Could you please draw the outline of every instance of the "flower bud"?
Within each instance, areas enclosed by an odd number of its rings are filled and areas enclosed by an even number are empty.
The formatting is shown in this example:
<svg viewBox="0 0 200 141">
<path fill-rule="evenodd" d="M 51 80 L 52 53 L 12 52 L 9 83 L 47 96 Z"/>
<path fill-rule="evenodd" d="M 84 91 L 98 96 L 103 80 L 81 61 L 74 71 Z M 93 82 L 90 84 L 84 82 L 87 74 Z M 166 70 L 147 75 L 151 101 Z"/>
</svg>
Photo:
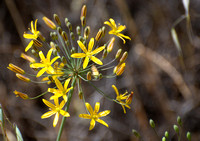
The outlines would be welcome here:
<svg viewBox="0 0 200 141">
<path fill-rule="evenodd" d="M 93 77 L 98 78 L 99 76 L 99 72 L 97 68 L 95 67 L 97 66 L 92 65 L 91 69 L 92 71 L 92 76 L 95 76 Z"/>
<path fill-rule="evenodd" d="M 114 45 L 115 39 L 113 36 L 109 43 L 107 47 L 107 51 L 109 54 L 112 50 Z"/>
<path fill-rule="evenodd" d="M 101 30 L 102 30 L 102 37 L 106 36 L 105 35 L 105 30 L 106 32 L 105 27 L 104 25 Z"/>
<path fill-rule="evenodd" d="M 61 27 L 57 27 L 57 30 L 60 35 L 62 34 L 62 30 Z"/>
<path fill-rule="evenodd" d="M 73 32 L 71 32 L 70 35 L 71 39 L 74 40 L 75 40 L 75 37 Z"/>
<path fill-rule="evenodd" d="M 66 24 L 69 30 L 72 31 L 72 26 L 70 22 L 66 22 L 68 23 Z"/>
<path fill-rule="evenodd" d="M 119 49 L 116 54 L 115 59 L 119 58 L 120 55 L 122 51 L 122 49 Z"/>
<path fill-rule="evenodd" d="M 54 30 L 56 29 L 56 25 L 49 19 L 47 17 L 43 17 L 43 20 L 48 27 Z"/>
<path fill-rule="evenodd" d="M 65 18 L 65 23 L 67 26 L 68 21 L 69 22 L 68 18 Z"/>
<path fill-rule="evenodd" d="M 35 63 L 35 59 L 23 53 L 22 52 L 20 57 L 30 62 L 31 63 Z"/>
<path fill-rule="evenodd" d="M 86 24 L 86 19 L 87 18 L 83 17 L 81 19 L 81 24 L 84 28 Z"/>
<path fill-rule="evenodd" d="M 101 39 L 102 35 L 102 30 L 100 28 L 95 38 L 96 41 L 99 41 Z"/>
<path fill-rule="evenodd" d="M 178 134 L 179 133 L 179 129 L 177 125 L 174 125 L 173 127 L 176 133 Z"/>
<path fill-rule="evenodd" d="M 126 66 L 124 62 L 123 64 L 122 64 L 118 67 L 116 71 L 116 75 L 119 76 L 124 72 Z"/>
<path fill-rule="evenodd" d="M 33 49 L 32 48 L 31 53 L 36 57 L 38 57 L 38 53 Z"/>
<path fill-rule="evenodd" d="M 68 37 L 65 31 L 64 32 L 63 30 L 61 35 L 64 41 L 68 41 Z"/>
<path fill-rule="evenodd" d="M 108 50 L 104 49 L 102 57 L 104 60 L 107 56 L 107 51 Z"/>
<path fill-rule="evenodd" d="M 67 61 L 65 57 L 63 55 L 61 59 L 61 60 L 63 64 L 67 64 Z"/>
<path fill-rule="evenodd" d="M 126 59 L 128 55 L 127 51 L 126 53 L 125 51 L 120 59 L 120 63 L 124 62 Z"/>
<path fill-rule="evenodd" d="M 126 104 L 129 104 L 127 105 L 131 104 L 133 95 L 133 92 L 130 93 L 132 94 L 129 94 L 126 100 Z"/>
<path fill-rule="evenodd" d="M 87 39 L 88 39 L 90 32 L 90 28 L 91 27 L 87 26 L 84 31 L 84 38 Z"/>
<path fill-rule="evenodd" d="M 168 138 L 169 138 L 169 134 L 168 131 L 165 131 L 165 137 Z"/>
<path fill-rule="evenodd" d="M 21 80 L 25 82 L 30 82 L 30 79 L 18 73 L 16 73 L 16 76 Z"/>
<path fill-rule="evenodd" d="M 149 123 L 152 128 L 155 128 L 155 124 L 153 120 L 151 119 L 150 118 Z"/>
<path fill-rule="evenodd" d="M 39 31 L 39 35 L 38 33 L 40 39 L 44 42 L 46 41 L 45 37 L 43 36 L 42 35 Z"/>
<path fill-rule="evenodd" d="M 10 63 L 8 67 L 7 68 L 16 73 L 23 74 L 25 74 L 25 71 L 19 67 L 11 63 Z"/>
<path fill-rule="evenodd" d="M 186 135 L 187 139 L 190 141 L 191 141 L 191 133 L 188 131 Z"/>
<path fill-rule="evenodd" d="M 39 50 L 35 44 L 34 45 L 33 43 L 32 48 L 37 54 L 39 51 Z"/>
<path fill-rule="evenodd" d="M 61 26 L 61 23 L 59 18 L 57 14 L 52 15 L 54 16 L 54 19 L 59 26 Z"/>
<path fill-rule="evenodd" d="M 33 39 L 33 44 L 38 47 L 42 47 L 43 45 L 40 41 Z"/>
<path fill-rule="evenodd" d="M 83 97 L 83 92 L 81 91 L 79 91 L 79 95 L 78 93 L 80 99 L 84 98 Z"/>
<path fill-rule="evenodd" d="M 55 48 L 57 52 L 60 52 L 60 47 L 56 44 L 55 43 Z"/>
<path fill-rule="evenodd" d="M 91 75 L 92 75 L 90 70 L 89 72 L 88 70 L 87 75 L 87 80 L 91 80 Z"/>
<path fill-rule="evenodd" d="M 76 29 L 77 35 L 81 36 L 79 35 L 81 35 L 81 30 L 80 26 L 77 26 Z"/>
<path fill-rule="evenodd" d="M 134 129 L 132 129 L 133 134 L 138 138 L 140 138 L 140 134 Z"/>
<path fill-rule="evenodd" d="M 28 95 L 17 91 L 15 89 L 14 94 L 17 96 L 15 97 L 19 97 L 25 100 L 25 99 L 29 99 Z"/>
<path fill-rule="evenodd" d="M 83 5 L 81 12 L 80 19 L 82 19 L 82 17 L 86 17 L 87 9 L 86 5 Z"/>
<path fill-rule="evenodd" d="M 55 43 L 51 41 L 50 44 L 51 48 L 55 49 Z"/>
<path fill-rule="evenodd" d="M 162 137 L 162 141 L 167 141 L 166 137 Z"/>
<path fill-rule="evenodd" d="M 177 118 L 177 122 L 181 127 L 182 125 L 182 121 L 179 115 Z"/>
</svg>

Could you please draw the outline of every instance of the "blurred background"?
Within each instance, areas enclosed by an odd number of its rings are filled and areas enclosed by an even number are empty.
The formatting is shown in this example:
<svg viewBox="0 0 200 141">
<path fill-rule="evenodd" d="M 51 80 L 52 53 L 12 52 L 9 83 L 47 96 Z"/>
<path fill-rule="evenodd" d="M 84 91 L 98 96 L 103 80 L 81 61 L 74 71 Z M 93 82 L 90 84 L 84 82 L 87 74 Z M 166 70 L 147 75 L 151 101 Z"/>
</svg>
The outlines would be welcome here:
<svg viewBox="0 0 200 141">
<path fill-rule="evenodd" d="M 27 93 L 31 98 L 47 90 L 48 85 L 44 84 L 28 84 L 18 79 L 15 74 L 7 69 L 8 64 L 12 63 L 19 66 L 27 71 L 31 71 L 27 62 L 20 58 L 20 54 L 29 42 L 23 38 L 23 33 L 29 29 L 31 20 L 38 19 L 38 28 L 47 39 L 49 38 L 49 30 L 43 22 L 41 18 L 45 15 L 52 20 L 54 12 L 59 16 L 63 24 L 66 16 L 74 27 L 80 24 L 80 12 L 83 4 L 87 4 L 87 23 L 91 28 L 91 33 L 90 37 L 94 37 L 103 23 L 111 17 L 118 23 L 125 24 L 127 28 L 123 33 L 133 38 L 124 45 L 121 39 L 117 39 L 113 53 L 113 57 L 119 47 L 129 53 L 126 70 L 121 77 L 110 79 L 104 79 L 93 83 L 113 98 L 115 98 L 115 92 L 111 87 L 112 83 L 116 85 L 120 93 L 124 93 L 126 90 L 135 92 L 131 106 L 131 110 L 127 110 L 127 114 L 124 114 L 121 106 L 104 98 L 92 87 L 85 82 L 83 89 L 87 101 L 93 106 L 97 100 L 101 102 L 101 111 L 109 109 L 112 111 L 107 117 L 103 118 L 109 125 L 109 129 L 98 123 L 93 130 L 89 132 L 89 120 L 81 119 L 77 116 L 81 113 L 86 113 L 83 104 L 78 95 L 76 90 L 69 110 L 71 117 L 67 118 L 62 137 L 62 141 L 109 141 L 133 141 L 137 140 L 133 134 L 131 129 L 135 129 L 141 134 L 143 141 L 151 141 L 160 140 L 165 131 L 169 131 L 170 136 L 170 140 L 178 140 L 173 129 L 173 125 L 177 124 L 176 119 L 178 115 L 182 118 L 183 125 L 182 130 L 182 141 L 186 140 L 185 134 L 189 130 L 192 134 L 192 140 L 196 141 L 200 141 L 200 98 L 199 94 L 200 86 L 200 41 L 199 37 L 200 33 L 200 0 L 192 0 L 189 6 L 191 25 L 184 19 L 175 26 L 176 33 L 179 39 L 181 48 L 176 47 L 171 36 L 171 30 L 175 23 L 181 16 L 185 14 L 185 10 L 181 0 L 85 0 L 1 0 L 0 4 L 0 102 L 7 117 L 11 123 L 17 124 L 22 134 L 25 141 L 52 141 L 56 139 L 57 134 L 59 127 L 53 128 L 52 123 L 54 118 L 41 119 L 41 115 L 49 110 L 40 99 L 34 100 L 24 100 L 15 97 L 13 91 L 16 90 Z M 6 132 L 11 141 L 15 141 L 15 134 L 10 123 L 6 120 Z M 156 130 L 159 136 L 159 140 L 149 124 L 149 119 L 153 119 L 156 125 Z"/>
</svg>

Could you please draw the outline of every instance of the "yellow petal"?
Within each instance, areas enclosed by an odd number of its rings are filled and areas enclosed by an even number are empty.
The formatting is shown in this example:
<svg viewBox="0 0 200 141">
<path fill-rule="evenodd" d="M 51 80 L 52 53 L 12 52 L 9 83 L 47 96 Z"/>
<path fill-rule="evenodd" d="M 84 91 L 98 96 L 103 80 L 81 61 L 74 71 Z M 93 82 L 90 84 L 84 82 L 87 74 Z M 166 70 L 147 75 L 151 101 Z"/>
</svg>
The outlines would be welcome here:
<svg viewBox="0 0 200 141">
<path fill-rule="evenodd" d="M 25 33 L 23 35 L 24 38 L 29 39 L 35 39 L 35 36 L 33 34 L 29 34 Z"/>
<path fill-rule="evenodd" d="M 90 123 L 89 131 L 90 130 L 92 130 L 94 128 L 95 124 L 95 120 L 93 118 Z"/>
<path fill-rule="evenodd" d="M 111 24 L 116 28 L 116 24 L 114 20 L 111 18 L 109 19 Z"/>
<path fill-rule="evenodd" d="M 68 98 L 66 94 L 64 95 L 63 96 L 64 101 L 63 99 L 63 101 L 67 102 Z"/>
<path fill-rule="evenodd" d="M 87 66 L 89 62 L 89 57 L 86 56 L 84 61 L 83 64 L 83 68 L 84 70 Z"/>
<path fill-rule="evenodd" d="M 115 85 L 112 85 L 112 87 L 114 90 L 117 96 L 119 96 L 119 94 L 118 90 Z"/>
<path fill-rule="evenodd" d="M 93 48 L 94 42 L 94 38 L 91 38 L 89 43 L 88 46 L 88 52 L 91 52 Z"/>
<path fill-rule="evenodd" d="M 65 81 L 64 86 L 65 91 L 66 90 L 71 79 L 72 78 L 69 78 Z"/>
<path fill-rule="evenodd" d="M 55 110 L 55 105 L 54 105 L 50 102 L 44 99 L 42 99 L 45 104 L 53 110 L 54 108 Z"/>
<path fill-rule="evenodd" d="M 70 56 L 73 58 L 82 58 L 86 56 L 86 54 L 84 53 L 75 53 Z"/>
<path fill-rule="evenodd" d="M 42 119 L 47 118 L 48 118 L 56 113 L 57 112 L 51 111 L 44 113 L 41 117 Z"/>
<path fill-rule="evenodd" d="M 63 110 L 60 110 L 60 114 L 66 117 L 70 117 L 70 114 L 67 112 Z"/>
<path fill-rule="evenodd" d="M 40 68 L 45 67 L 45 65 L 41 63 L 34 63 L 29 66 L 32 68 Z"/>
<path fill-rule="evenodd" d="M 120 26 L 119 25 L 116 31 L 116 32 L 120 32 L 124 30 L 125 28 L 126 30 L 126 26 L 124 25 L 125 26 L 121 25 Z"/>
<path fill-rule="evenodd" d="M 31 21 L 31 32 L 34 33 L 33 21 Z"/>
<path fill-rule="evenodd" d="M 43 63 L 46 59 L 42 51 L 40 51 L 39 54 L 41 61 L 43 61 Z"/>
<path fill-rule="evenodd" d="M 106 24 L 112 28 L 114 28 L 112 24 L 108 21 L 105 21 L 104 24 Z"/>
<path fill-rule="evenodd" d="M 47 69 L 46 68 L 42 68 L 37 74 L 36 77 L 40 77 L 43 73 L 44 74 Z"/>
<path fill-rule="evenodd" d="M 102 61 L 99 59 L 93 56 L 91 56 L 90 59 L 94 62 L 99 65 L 103 65 Z"/>
<path fill-rule="evenodd" d="M 48 88 L 48 92 L 55 93 L 57 92 L 57 89 L 52 88 Z"/>
<path fill-rule="evenodd" d="M 120 33 L 118 35 L 126 39 L 132 40 L 131 39 L 130 37 Z"/>
<path fill-rule="evenodd" d="M 64 91 L 64 89 L 61 83 L 58 79 L 55 79 L 55 83 L 57 87 L 60 91 Z"/>
<path fill-rule="evenodd" d="M 94 110 L 95 113 L 98 113 L 100 107 L 100 103 L 98 102 L 96 102 Z"/>
<path fill-rule="evenodd" d="M 101 112 L 97 115 L 100 117 L 102 117 L 107 115 L 112 111 L 108 110 L 106 110 Z"/>
<path fill-rule="evenodd" d="M 106 46 L 102 46 L 98 48 L 91 52 L 91 55 L 96 54 L 102 51 L 105 47 Z"/>
<path fill-rule="evenodd" d="M 59 103 L 59 99 L 57 98 L 54 99 L 55 106 L 56 108 L 60 108 Z"/>
<path fill-rule="evenodd" d="M 85 46 L 82 42 L 78 40 L 77 42 L 80 48 L 86 53 L 87 53 L 87 50 Z"/>
<path fill-rule="evenodd" d="M 25 49 L 25 53 L 26 52 L 31 48 L 33 44 L 33 40 L 31 41 L 30 41 L 28 45 Z"/>
<path fill-rule="evenodd" d="M 57 125 L 59 118 L 59 113 L 56 113 L 55 118 L 54 116 L 53 126 L 55 127 Z"/>
<path fill-rule="evenodd" d="M 35 22 L 35 29 L 33 30 L 37 31 L 37 23 L 38 19 L 36 19 Z"/>
<path fill-rule="evenodd" d="M 96 121 L 102 124 L 107 127 L 108 127 L 108 124 L 102 120 L 101 119 L 97 119 Z"/>
<path fill-rule="evenodd" d="M 93 109 L 90 104 L 86 102 L 85 105 L 91 115 L 93 113 Z"/>
<path fill-rule="evenodd" d="M 80 114 L 79 116 L 80 118 L 91 119 L 91 115 L 87 114 Z"/>
<path fill-rule="evenodd" d="M 52 48 L 48 51 L 47 56 L 48 57 L 46 57 L 49 62 L 50 62 L 51 55 L 53 50 L 53 48 Z"/>
</svg>

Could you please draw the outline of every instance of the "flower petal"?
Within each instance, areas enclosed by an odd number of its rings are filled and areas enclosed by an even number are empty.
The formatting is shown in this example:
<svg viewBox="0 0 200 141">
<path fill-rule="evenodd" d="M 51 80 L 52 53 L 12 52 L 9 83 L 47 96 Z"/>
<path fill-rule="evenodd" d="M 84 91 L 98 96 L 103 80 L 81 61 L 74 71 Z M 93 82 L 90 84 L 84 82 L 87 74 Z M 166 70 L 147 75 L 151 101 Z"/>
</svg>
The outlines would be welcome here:
<svg viewBox="0 0 200 141">
<path fill-rule="evenodd" d="M 88 45 L 88 52 L 91 52 L 93 48 L 94 42 L 94 38 L 91 38 Z"/>
<path fill-rule="evenodd" d="M 106 110 L 101 112 L 98 114 L 99 117 L 103 117 L 107 115 L 111 112 L 110 110 Z"/>
<path fill-rule="evenodd" d="M 34 63 L 29 66 L 32 68 L 40 68 L 45 67 L 45 65 L 41 63 Z"/>
<path fill-rule="evenodd" d="M 35 36 L 32 34 L 24 33 L 23 36 L 24 38 L 29 39 L 35 39 Z"/>
<path fill-rule="evenodd" d="M 90 123 L 89 131 L 90 130 L 92 130 L 94 128 L 95 124 L 95 120 L 93 118 Z"/>
<path fill-rule="evenodd" d="M 119 96 L 119 92 L 115 85 L 112 85 L 112 87 L 114 90 L 117 96 Z"/>
<path fill-rule="evenodd" d="M 33 40 L 31 41 L 30 41 L 28 45 L 25 49 L 25 53 L 26 52 L 31 48 L 33 44 Z"/>
<path fill-rule="evenodd" d="M 64 89 L 61 83 L 58 79 L 55 79 L 55 83 L 57 87 L 60 91 L 64 91 Z"/>
<path fill-rule="evenodd" d="M 94 113 L 98 113 L 98 112 L 100 108 L 100 103 L 98 102 L 96 102 L 94 109 Z"/>
<path fill-rule="evenodd" d="M 87 114 L 80 114 L 79 116 L 80 118 L 91 119 L 91 115 Z"/>
<path fill-rule="evenodd" d="M 93 109 L 90 104 L 86 102 L 85 105 L 88 110 L 91 116 L 92 113 L 93 115 Z"/>
<path fill-rule="evenodd" d="M 65 91 L 66 91 L 69 83 L 71 79 L 72 78 L 69 78 L 65 81 L 64 86 Z"/>
<path fill-rule="evenodd" d="M 89 58 L 90 57 L 86 56 L 84 61 L 83 64 L 83 68 L 84 70 L 87 66 L 89 62 Z"/>
<path fill-rule="evenodd" d="M 37 30 L 37 23 L 38 19 L 36 19 L 35 22 L 35 27 L 34 32 L 35 30 L 34 34 Z"/>
<path fill-rule="evenodd" d="M 117 28 L 115 21 L 111 18 L 109 19 L 111 24 L 116 28 Z"/>
<path fill-rule="evenodd" d="M 107 127 L 108 127 L 108 124 L 102 120 L 101 119 L 97 119 L 96 121 L 102 124 Z"/>
<path fill-rule="evenodd" d="M 102 61 L 99 59 L 93 56 L 91 56 L 90 59 L 94 62 L 99 65 L 103 65 Z"/>
<path fill-rule="evenodd" d="M 55 111 L 51 111 L 44 113 L 41 117 L 42 119 L 47 118 L 48 118 L 56 113 Z"/>
<path fill-rule="evenodd" d="M 54 116 L 53 126 L 55 127 L 57 125 L 59 118 L 59 113 L 56 113 L 55 118 Z"/>
<path fill-rule="evenodd" d="M 53 110 L 55 109 L 55 105 L 54 105 L 50 102 L 44 99 L 41 100 L 47 105 L 47 106 Z"/>
<path fill-rule="evenodd" d="M 78 40 L 77 42 L 80 48 L 86 53 L 88 52 L 85 46 L 82 42 Z"/>
<path fill-rule="evenodd" d="M 51 55 L 53 51 L 53 48 L 51 48 L 48 52 L 46 57 L 49 62 L 50 62 Z"/>
<path fill-rule="evenodd" d="M 50 62 L 50 64 L 53 64 L 56 60 L 60 58 L 60 56 L 57 56 L 53 58 Z"/>
<path fill-rule="evenodd" d="M 98 48 L 91 52 L 91 55 L 96 54 L 102 51 L 105 47 L 106 46 L 102 46 Z"/>
<path fill-rule="evenodd" d="M 73 58 L 82 58 L 86 56 L 86 54 L 84 53 L 74 53 L 70 56 Z"/>
<path fill-rule="evenodd" d="M 63 110 L 60 110 L 60 114 L 66 117 L 70 117 L 70 114 L 67 112 Z"/>
<path fill-rule="evenodd" d="M 115 31 L 119 33 L 120 32 L 124 30 L 125 28 L 126 30 L 126 26 L 124 25 L 125 26 L 122 25 L 118 26 L 117 30 Z"/>
<path fill-rule="evenodd" d="M 44 74 L 47 69 L 46 68 L 42 68 L 37 74 L 36 77 L 40 77 L 43 73 Z"/>
<path fill-rule="evenodd" d="M 40 51 L 39 54 L 41 61 L 43 61 L 43 63 L 46 59 L 42 51 Z"/>
</svg>

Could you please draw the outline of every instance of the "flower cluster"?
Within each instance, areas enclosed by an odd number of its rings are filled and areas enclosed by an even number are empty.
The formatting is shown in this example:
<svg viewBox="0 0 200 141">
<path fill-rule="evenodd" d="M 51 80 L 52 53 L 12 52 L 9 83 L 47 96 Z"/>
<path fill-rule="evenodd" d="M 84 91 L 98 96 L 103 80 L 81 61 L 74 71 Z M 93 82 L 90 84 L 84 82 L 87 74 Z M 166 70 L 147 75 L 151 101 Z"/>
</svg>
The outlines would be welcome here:
<svg viewBox="0 0 200 141">
<path fill-rule="evenodd" d="M 41 78 L 41 83 L 48 83 L 46 84 L 55 83 L 55 88 L 50 88 L 45 92 L 33 98 L 30 98 L 28 95 L 21 92 L 15 91 L 13 92 L 19 97 L 25 99 L 34 99 L 49 93 L 51 94 L 49 100 L 43 99 L 44 104 L 49 107 L 49 111 L 42 115 L 41 118 L 47 118 L 53 115 L 55 115 L 53 123 L 54 128 L 57 125 L 60 114 L 64 117 L 69 117 L 70 115 L 68 111 L 70 103 L 75 87 L 77 86 L 79 96 L 85 103 L 86 110 L 89 114 L 80 114 L 79 117 L 89 119 L 91 119 L 89 131 L 93 129 L 96 121 L 108 127 L 108 124 L 99 118 L 110 114 L 110 109 L 99 113 L 100 103 L 96 102 L 94 110 L 89 103 L 87 103 L 82 90 L 81 81 L 86 81 L 105 97 L 121 105 L 125 114 L 126 112 L 125 107 L 130 108 L 133 92 L 129 95 L 127 91 L 123 94 L 119 94 L 118 90 L 113 84 L 113 87 L 117 95 L 115 99 L 109 97 L 104 93 L 93 85 L 90 81 L 96 81 L 102 78 L 112 78 L 120 75 L 123 73 L 126 66 L 125 61 L 128 55 L 127 52 L 122 53 L 122 49 L 119 49 L 116 54 L 114 59 L 110 62 L 104 63 L 104 60 L 112 50 L 114 46 L 116 36 L 123 40 L 125 44 L 125 39 L 129 39 L 131 38 L 120 33 L 127 27 L 120 24 L 116 25 L 115 21 L 111 18 L 103 23 L 111 27 L 111 29 L 108 33 L 115 36 L 112 36 L 107 43 L 100 45 L 100 40 L 105 36 L 106 32 L 105 26 L 101 27 L 95 37 L 90 37 L 90 26 L 86 26 L 86 17 L 87 9 L 85 4 L 82 9 L 80 18 L 81 22 L 81 26 L 76 26 L 76 33 L 74 32 L 71 24 L 67 18 L 65 20 L 65 25 L 68 30 L 67 32 L 63 30 L 63 26 L 58 16 L 54 13 L 54 18 L 55 22 L 46 17 L 42 17 L 44 22 L 51 30 L 50 34 L 51 40 L 49 43 L 37 28 L 37 18 L 35 22 L 31 21 L 31 29 L 29 29 L 31 33 L 24 33 L 24 38 L 31 40 L 25 50 L 25 52 L 29 52 L 31 49 L 32 57 L 24 53 L 21 54 L 21 57 L 30 63 L 30 67 L 37 72 L 35 75 L 30 74 L 14 64 L 9 64 L 8 70 L 9 69 L 17 74 L 15 75 L 20 79 L 26 82 L 36 82 L 31 79 L 31 76 Z M 102 72 L 107 70 L 112 68 L 113 73 L 109 75 L 104 75 Z"/>
</svg>

